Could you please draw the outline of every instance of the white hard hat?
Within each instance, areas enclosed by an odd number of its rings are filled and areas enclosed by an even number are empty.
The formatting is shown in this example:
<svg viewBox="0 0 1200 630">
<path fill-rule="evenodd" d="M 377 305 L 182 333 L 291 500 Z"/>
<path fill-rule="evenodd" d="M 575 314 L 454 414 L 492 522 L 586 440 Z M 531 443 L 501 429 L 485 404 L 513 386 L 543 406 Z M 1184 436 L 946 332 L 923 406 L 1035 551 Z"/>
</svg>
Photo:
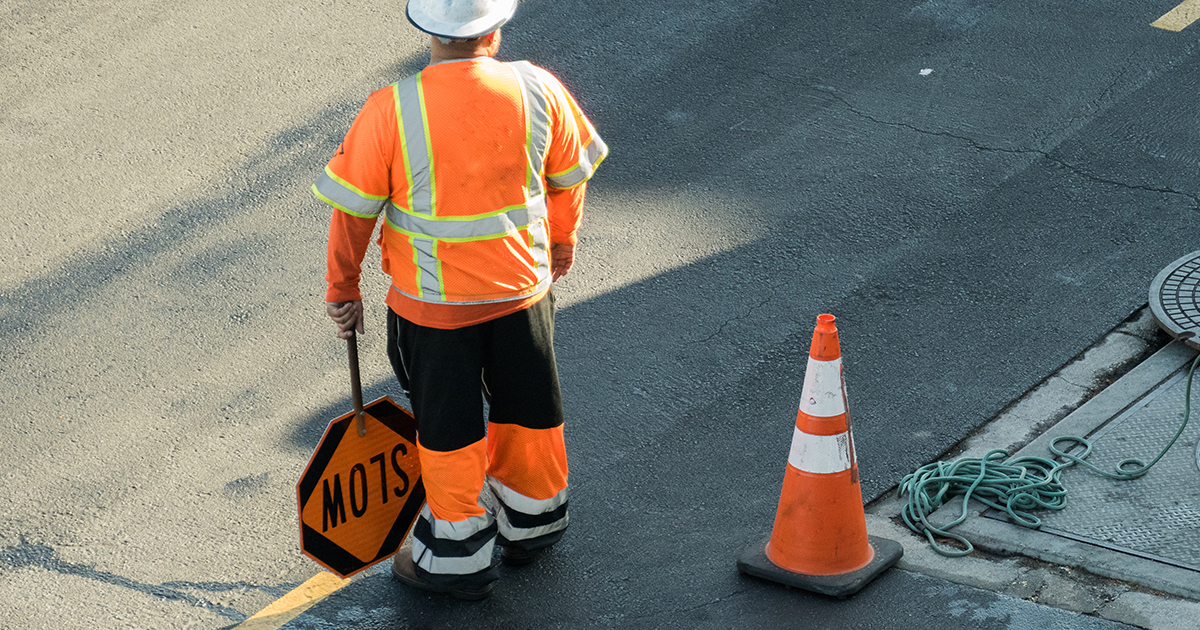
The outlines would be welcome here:
<svg viewBox="0 0 1200 630">
<path fill-rule="evenodd" d="M 470 39 L 483 36 L 494 31 L 511 19 L 516 9 L 517 0 L 409 0 L 406 10 L 407 19 L 417 28 L 432 35 L 455 39 Z"/>
</svg>

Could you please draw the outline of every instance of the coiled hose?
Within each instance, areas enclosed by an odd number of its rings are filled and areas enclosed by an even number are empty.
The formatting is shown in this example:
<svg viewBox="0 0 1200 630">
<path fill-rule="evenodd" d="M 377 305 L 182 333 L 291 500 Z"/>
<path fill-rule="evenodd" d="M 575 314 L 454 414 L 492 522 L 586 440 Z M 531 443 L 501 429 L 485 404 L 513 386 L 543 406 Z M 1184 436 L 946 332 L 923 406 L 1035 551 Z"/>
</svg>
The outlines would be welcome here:
<svg viewBox="0 0 1200 630">
<path fill-rule="evenodd" d="M 901 517 L 912 531 L 925 535 L 933 549 L 941 555 L 955 557 L 970 554 L 974 548 L 969 539 L 949 531 L 967 519 L 967 504 L 972 498 L 994 509 L 1007 511 L 1011 521 L 1019 525 L 1036 529 L 1043 523 L 1033 512 L 1039 509 L 1061 510 L 1066 505 L 1067 491 L 1061 481 L 1062 471 L 1079 464 L 1105 477 L 1124 481 L 1137 479 L 1146 474 L 1171 448 L 1186 428 L 1190 415 L 1192 380 L 1200 360 L 1197 355 L 1188 373 L 1183 422 L 1173 438 L 1149 464 L 1134 457 L 1118 462 L 1115 472 L 1104 471 L 1085 460 L 1092 450 L 1092 443 L 1083 437 L 1063 436 L 1054 439 L 1048 447 L 1053 455 L 1066 461 L 1059 462 L 1040 457 L 1028 456 L 1009 459 L 1009 453 L 1001 449 L 992 450 L 981 458 L 961 458 L 952 462 L 935 462 L 922 467 L 901 479 L 898 492 L 901 498 L 908 497 L 901 509 Z M 962 496 L 963 514 L 942 528 L 931 525 L 926 517 L 957 496 Z M 962 549 L 937 542 L 938 537 L 958 541 Z M 1196 452 L 1197 465 L 1200 466 L 1200 443 Z M 1077 456 L 1068 452 L 1079 447 L 1083 449 Z"/>
</svg>

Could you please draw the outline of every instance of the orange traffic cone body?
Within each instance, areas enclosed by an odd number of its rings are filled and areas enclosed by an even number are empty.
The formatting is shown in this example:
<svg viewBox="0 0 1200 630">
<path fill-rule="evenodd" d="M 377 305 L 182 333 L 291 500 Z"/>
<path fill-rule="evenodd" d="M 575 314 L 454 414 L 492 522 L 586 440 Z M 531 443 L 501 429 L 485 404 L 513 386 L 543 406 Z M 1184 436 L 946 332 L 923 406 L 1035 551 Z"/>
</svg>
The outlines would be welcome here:
<svg viewBox="0 0 1200 630">
<path fill-rule="evenodd" d="M 814 334 L 777 514 L 770 539 L 747 550 L 737 562 L 741 572 L 804 589 L 840 597 L 850 596 L 899 560 L 903 550 L 898 543 L 868 535 L 844 385 L 839 342 L 833 315 L 819 315 Z"/>
</svg>

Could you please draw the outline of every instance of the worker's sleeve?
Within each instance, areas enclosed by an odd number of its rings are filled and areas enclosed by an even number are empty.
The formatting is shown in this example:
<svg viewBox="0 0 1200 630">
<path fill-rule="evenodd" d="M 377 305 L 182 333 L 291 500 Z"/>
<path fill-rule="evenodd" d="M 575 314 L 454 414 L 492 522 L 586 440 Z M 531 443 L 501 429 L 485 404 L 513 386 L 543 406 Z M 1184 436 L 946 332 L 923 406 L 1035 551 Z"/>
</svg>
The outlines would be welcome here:
<svg viewBox="0 0 1200 630">
<path fill-rule="evenodd" d="M 550 239 L 553 244 L 577 244 L 577 233 L 582 221 L 584 202 L 586 191 L 586 183 L 567 189 L 548 189 L 547 202 L 550 226 Z"/>
<path fill-rule="evenodd" d="M 560 82 L 549 73 L 545 73 L 545 87 L 549 93 L 550 125 L 551 136 L 545 162 L 546 183 L 553 189 L 569 189 L 579 186 L 590 179 L 598 166 L 608 153 L 608 147 L 597 133 L 574 99 Z"/>
<path fill-rule="evenodd" d="M 331 219 L 327 252 L 327 301 L 338 302 L 361 300 L 361 294 L 358 287 L 362 262 L 377 220 L 390 196 L 390 174 L 394 136 L 388 125 L 395 125 L 394 115 L 389 118 L 377 92 L 367 101 L 320 178 L 312 187 L 315 197 L 334 207 Z"/>
<path fill-rule="evenodd" d="M 326 301 L 335 302 L 358 301 L 362 299 L 359 284 L 362 262 L 377 220 L 354 216 L 339 210 L 334 210 L 331 218 L 327 254 L 327 269 L 326 280 L 328 285 Z"/>
</svg>

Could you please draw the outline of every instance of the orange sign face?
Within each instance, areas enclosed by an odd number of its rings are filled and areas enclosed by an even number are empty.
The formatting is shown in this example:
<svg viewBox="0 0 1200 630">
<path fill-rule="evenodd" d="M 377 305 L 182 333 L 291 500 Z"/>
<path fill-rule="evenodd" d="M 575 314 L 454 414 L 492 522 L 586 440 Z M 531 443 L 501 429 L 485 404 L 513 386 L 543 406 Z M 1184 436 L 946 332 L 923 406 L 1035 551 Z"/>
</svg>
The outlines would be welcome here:
<svg viewBox="0 0 1200 630">
<path fill-rule="evenodd" d="M 357 435 L 353 411 L 334 420 L 327 428 L 297 486 L 302 552 L 344 579 L 396 553 L 414 522 L 425 499 L 416 444 L 416 420 L 405 410 L 386 396 L 364 406 L 366 436 Z"/>
</svg>

